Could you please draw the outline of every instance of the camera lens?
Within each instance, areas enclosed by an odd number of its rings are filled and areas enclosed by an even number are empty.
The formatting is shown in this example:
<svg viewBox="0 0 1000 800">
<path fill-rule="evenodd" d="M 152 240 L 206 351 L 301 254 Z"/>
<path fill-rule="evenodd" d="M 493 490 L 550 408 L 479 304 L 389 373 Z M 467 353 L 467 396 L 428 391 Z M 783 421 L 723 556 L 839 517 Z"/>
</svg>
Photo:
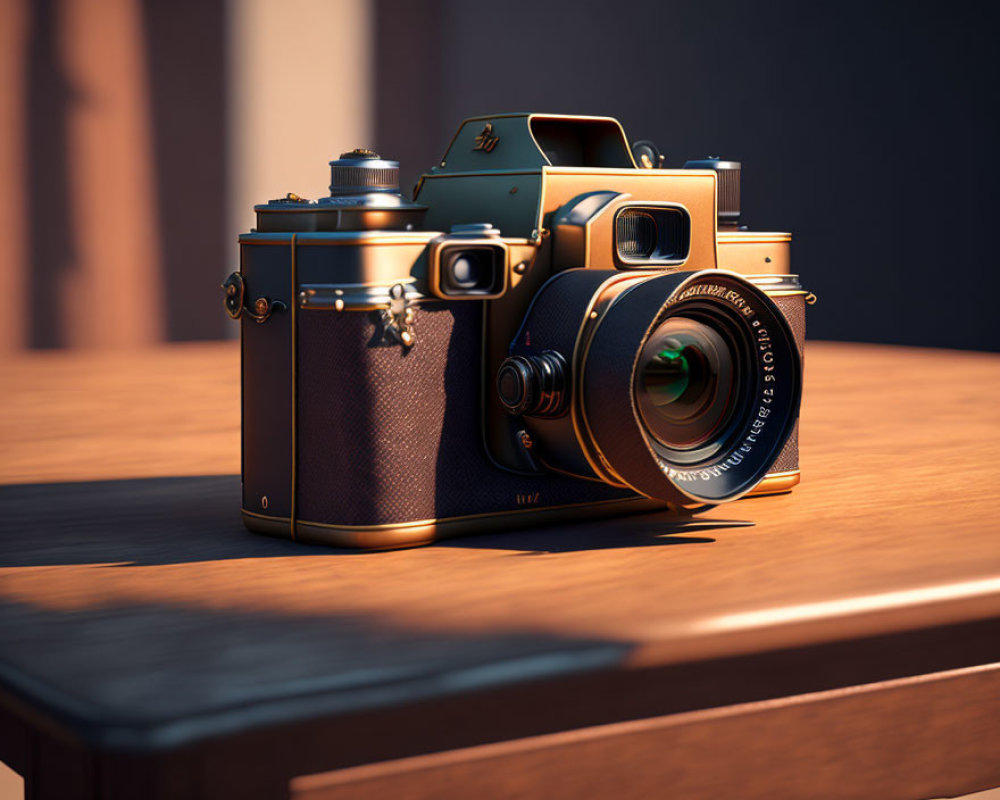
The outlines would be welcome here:
<svg viewBox="0 0 1000 800">
<path fill-rule="evenodd" d="M 795 429 L 801 393 L 801 361 L 794 334 L 787 319 L 765 292 L 738 274 L 712 269 L 693 273 L 667 272 L 645 275 L 614 270 L 568 269 L 549 279 L 536 296 L 498 374 L 499 400 L 510 413 L 521 415 L 527 432 L 532 436 L 536 460 L 552 470 L 602 481 L 649 497 L 683 505 L 729 501 L 749 492 L 767 474 Z M 534 398 L 545 398 L 548 386 L 565 387 L 558 413 L 523 401 L 522 385 L 530 386 Z M 543 382 L 545 357 L 560 353 L 562 381 Z"/>
<path fill-rule="evenodd" d="M 796 420 L 801 389 L 800 359 L 790 326 L 767 295 L 742 277 L 714 269 L 692 274 L 673 273 L 608 284 L 622 287 L 608 297 L 606 310 L 591 325 L 592 332 L 576 361 L 581 371 L 580 382 L 578 438 L 594 472 L 607 481 L 624 484 L 650 497 L 712 503 L 737 498 L 762 480 L 791 434 Z"/>
<path fill-rule="evenodd" d="M 716 329 L 695 319 L 679 316 L 668 318 L 651 334 L 640 353 L 636 373 L 635 394 L 638 408 L 645 426 L 654 439 L 667 448 L 685 451 L 695 450 L 709 443 L 723 431 L 734 412 L 736 375 L 731 347 Z"/>
</svg>

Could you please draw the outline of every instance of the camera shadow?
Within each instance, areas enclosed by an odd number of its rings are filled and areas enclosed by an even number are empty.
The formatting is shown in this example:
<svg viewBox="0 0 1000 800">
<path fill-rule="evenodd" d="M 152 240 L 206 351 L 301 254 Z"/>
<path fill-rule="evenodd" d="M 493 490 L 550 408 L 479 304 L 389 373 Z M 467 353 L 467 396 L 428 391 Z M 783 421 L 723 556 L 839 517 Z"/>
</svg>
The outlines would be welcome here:
<svg viewBox="0 0 1000 800">
<path fill-rule="evenodd" d="M 522 555 L 538 555 L 610 549 L 714 544 L 718 539 L 705 534 L 722 529 L 752 527 L 754 523 L 741 520 L 701 520 L 672 515 L 666 512 L 605 518 L 600 520 L 550 525 L 444 540 L 436 546 L 518 551 Z"/>
<path fill-rule="evenodd" d="M 240 559 L 349 555 L 360 558 L 371 551 L 327 547 L 253 534 L 244 528 L 239 515 L 240 476 L 222 475 L 0 486 L 0 515 L 4 529 L 0 559 L 0 567 L 54 566 L 72 564 L 101 564 L 111 566 L 149 566 Z M 531 528 L 445 540 L 429 547 L 459 547 L 516 551 L 525 554 L 563 553 L 583 550 L 713 543 L 707 532 L 724 528 L 745 527 L 753 523 L 736 520 L 702 520 L 655 513 Z"/>
<path fill-rule="evenodd" d="M 252 534 L 244 528 L 239 515 L 240 480 L 238 475 L 174 477 L 0 486 L 0 515 L 4 530 L 0 552 L 0 567 L 47 566 L 74 564 L 140 565 L 148 566 L 234 559 L 292 557 L 337 551 L 326 548 L 306 548 L 291 541 Z"/>
</svg>

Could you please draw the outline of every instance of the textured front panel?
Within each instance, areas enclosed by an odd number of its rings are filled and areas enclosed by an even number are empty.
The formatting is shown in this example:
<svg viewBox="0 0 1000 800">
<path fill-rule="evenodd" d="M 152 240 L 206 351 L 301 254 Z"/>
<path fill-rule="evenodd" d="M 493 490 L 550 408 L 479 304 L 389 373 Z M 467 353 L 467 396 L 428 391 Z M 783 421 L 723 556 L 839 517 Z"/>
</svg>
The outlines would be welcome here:
<svg viewBox="0 0 1000 800">
<path fill-rule="evenodd" d="M 799 350 L 800 356 L 804 356 L 804 352 L 806 329 L 805 294 L 795 293 L 796 294 L 772 296 L 771 298 L 788 322 Z"/>
<path fill-rule="evenodd" d="M 511 349 L 512 353 L 529 354 L 546 350 L 559 351 L 568 362 L 572 360 L 575 344 L 588 307 L 601 286 L 610 278 L 622 274 L 616 270 L 597 270 L 571 269 L 557 274 L 546 283 L 536 296 L 523 324 Z"/>
<path fill-rule="evenodd" d="M 482 441 L 479 392 L 482 305 L 466 302 L 434 305 L 418 310 L 413 328 L 417 343 L 409 350 L 381 344 L 380 325 L 374 313 L 301 310 L 299 315 L 298 512 L 299 520 L 342 525 L 375 525 L 632 497 L 631 493 L 598 484 L 559 476 L 521 477 L 496 468 L 486 457 Z"/>
<path fill-rule="evenodd" d="M 771 297 L 789 323 L 804 364 L 804 355 L 806 316 L 805 311 L 805 294 L 795 294 Z M 791 435 L 770 471 L 774 472 L 793 471 L 799 469 L 798 422 Z"/>
<path fill-rule="evenodd" d="M 772 466 L 769 472 L 784 472 L 798 470 L 799 466 L 798 432 L 799 428 L 798 421 L 796 422 L 791 434 L 784 447 Z"/>
</svg>

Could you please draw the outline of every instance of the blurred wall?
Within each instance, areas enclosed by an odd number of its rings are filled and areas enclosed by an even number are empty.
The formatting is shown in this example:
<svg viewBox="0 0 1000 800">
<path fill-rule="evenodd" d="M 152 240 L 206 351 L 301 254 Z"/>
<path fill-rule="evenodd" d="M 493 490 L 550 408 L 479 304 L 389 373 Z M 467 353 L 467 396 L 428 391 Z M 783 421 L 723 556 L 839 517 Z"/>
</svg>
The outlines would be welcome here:
<svg viewBox="0 0 1000 800">
<path fill-rule="evenodd" d="M 309 199 L 329 194 L 329 161 L 339 154 L 372 141 L 372 31 L 371 4 L 365 0 L 233 0 L 228 5 L 231 124 L 227 157 L 230 171 L 230 207 L 226 263 L 239 264 L 234 238 L 256 224 L 252 205 L 293 192 Z"/>
<path fill-rule="evenodd" d="M 380 151 L 403 158 L 408 182 L 440 158 L 461 119 L 478 114 L 526 110 L 618 116 L 630 138 L 658 141 L 670 167 L 709 153 L 743 161 L 743 218 L 753 229 L 793 231 L 793 265 L 821 301 L 810 310 L 810 337 L 1000 350 L 1000 317 L 994 305 L 1000 286 L 992 242 L 994 221 L 1000 216 L 994 153 L 997 141 L 995 33 L 982 14 L 983 4 L 866 2 L 665 2 L 638 0 L 624 4 L 590 0 L 509 0 L 501 5 L 458 1 L 376 0 L 377 38 L 376 129 Z"/>
<path fill-rule="evenodd" d="M 4 312 L 0 314 L 0 353 L 24 346 L 27 342 L 26 321 L 29 317 L 26 302 L 28 263 L 26 256 L 26 234 L 24 228 L 27 218 L 23 194 L 25 185 L 25 147 L 26 133 L 23 121 L 25 108 L 27 64 L 27 35 L 28 17 L 26 0 L 0 0 L 0 175 L 4 176 L 4 190 L 0 192 L 0 298 L 4 299 Z"/>
<path fill-rule="evenodd" d="M 812 337 L 1000 350 L 1000 317 L 991 306 L 1000 284 L 988 244 L 999 209 L 991 157 L 997 131 L 991 33 L 975 5 L 841 1 L 837 4 L 636 1 L 627 5 L 586 0 L 484 4 L 442 0 L 0 0 L 0 173 L 6 178 L 0 204 L 0 347 L 131 346 L 151 341 L 219 338 L 236 332 L 220 312 L 218 282 L 236 263 L 235 235 L 251 225 L 253 203 L 293 191 L 310 197 L 325 193 L 329 158 L 366 143 L 403 162 L 404 188 L 439 158 L 462 117 L 510 109 L 616 115 L 631 137 L 657 140 L 673 165 L 711 152 L 744 161 L 744 217 L 753 228 L 793 230 L 795 265 L 821 300 L 809 318 Z"/>
<path fill-rule="evenodd" d="M 49 0 L 0 0 L 0 172 L 5 178 L 0 204 L 0 351 L 58 347 L 131 347 L 164 340 L 216 339 L 237 332 L 222 312 L 219 282 L 239 263 L 235 236 L 252 225 L 252 204 L 293 191 L 309 196 L 326 193 L 330 155 L 371 139 L 370 3 L 365 0 Z"/>
<path fill-rule="evenodd" d="M 134 346 L 170 338 L 203 338 L 221 335 L 221 326 L 207 317 L 208 306 L 192 288 L 206 261 L 221 258 L 221 199 L 199 199 L 197 189 L 202 180 L 222 192 L 226 88 L 217 45 L 225 19 L 219 7 L 185 0 L 3 0 L 5 66 L 0 72 L 4 121 L 0 142 L 0 158 L 11 165 L 0 232 L 3 248 L 2 279 L 6 306 L 18 309 L 4 324 L 1 347 Z"/>
</svg>

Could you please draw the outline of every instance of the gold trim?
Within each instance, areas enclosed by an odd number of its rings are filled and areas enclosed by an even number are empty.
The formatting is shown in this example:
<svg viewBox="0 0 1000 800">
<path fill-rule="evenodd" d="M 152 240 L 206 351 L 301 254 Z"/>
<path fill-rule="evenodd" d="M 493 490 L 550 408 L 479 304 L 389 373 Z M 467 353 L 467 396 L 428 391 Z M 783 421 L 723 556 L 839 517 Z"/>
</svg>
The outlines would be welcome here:
<svg viewBox="0 0 1000 800">
<path fill-rule="evenodd" d="M 605 506 L 613 504 L 629 503 L 637 499 L 649 499 L 647 498 L 617 498 L 615 499 L 564 504 L 560 505 L 490 512 L 439 518 L 438 517 L 395 523 L 384 523 L 372 525 L 360 525 L 324 523 L 300 520 L 298 524 L 306 524 L 316 527 L 338 530 L 367 531 L 384 531 L 446 523 L 471 521 L 500 516 L 520 515 L 574 508 Z M 267 520 L 287 522 L 288 518 L 261 514 L 243 509 L 245 514 Z M 659 505 L 667 505 L 666 501 L 657 501 Z"/>
<path fill-rule="evenodd" d="M 369 311 L 389 308 L 392 300 L 390 290 L 395 286 L 400 285 L 404 286 L 405 298 L 408 305 L 415 305 L 425 302 L 436 302 L 438 298 L 425 295 L 418 290 L 411 276 L 386 283 L 328 284 L 303 284 L 299 287 L 297 299 L 299 307 L 305 310 L 324 311 Z"/>
<path fill-rule="evenodd" d="M 749 244 L 790 242 L 792 239 L 792 234 L 783 232 L 745 232 L 729 231 L 723 232 L 717 232 L 716 239 L 718 243 L 727 244 Z"/>
<path fill-rule="evenodd" d="M 669 503 L 639 495 L 635 497 L 537 508 L 519 509 L 443 518 L 431 518 L 407 522 L 372 525 L 341 525 L 303 521 L 296 521 L 294 536 L 298 540 L 338 546 L 374 549 L 388 549 L 428 543 L 440 539 L 471 533 L 482 533 L 494 530 L 509 530 L 508 518 L 516 515 L 526 524 L 541 520 L 555 522 L 595 516 L 594 511 L 601 517 L 649 512 L 670 509 Z M 273 516 L 241 509 L 244 524 L 253 531 L 287 538 L 290 528 L 290 518 Z M 800 470 L 769 473 L 747 496 L 771 495 L 790 491 L 800 480 Z"/>
<path fill-rule="evenodd" d="M 769 296 L 789 296 L 809 293 L 802 287 L 797 273 L 771 274 L 762 273 L 742 276 L 752 284 L 763 291 Z"/>
<path fill-rule="evenodd" d="M 291 442 L 291 483 L 289 532 L 291 540 L 296 541 L 297 453 L 297 312 L 298 302 L 296 302 L 297 284 L 297 234 L 293 234 L 290 241 L 291 303 Z"/>
<path fill-rule="evenodd" d="M 440 539 L 466 534 L 510 529 L 509 517 L 517 515 L 521 518 L 517 524 L 563 521 L 598 516 L 611 516 L 665 510 L 670 507 L 666 502 L 637 497 L 535 508 L 529 508 L 445 518 L 433 518 L 408 522 L 364 526 L 317 523 L 299 520 L 296 524 L 297 540 L 344 547 L 358 547 L 370 549 L 389 549 L 424 544 Z M 256 532 L 282 537 L 288 537 L 289 518 L 268 516 L 242 509 L 244 525 Z"/>
<path fill-rule="evenodd" d="M 800 470 L 792 470 L 781 472 L 769 473 L 749 492 L 745 496 L 759 496 L 776 494 L 788 492 L 801 481 L 801 474 Z"/>
<path fill-rule="evenodd" d="M 600 284 L 594 292 L 584 312 L 574 343 L 572 358 L 573 389 L 570 408 L 571 423 L 582 453 L 596 475 L 609 484 L 630 489 L 640 494 L 637 489 L 626 483 L 613 469 L 594 439 L 583 404 L 583 377 L 590 345 L 597 330 L 606 315 L 596 311 L 595 307 L 602 301 L 607 290 L 618 283 L 644 280 L 658 273 L 647 274 L 637 271 L 619 271 Z M 601 311 L 607 311 L 618 297 L 617 293 L 607 300 Z M 587 436 L 581 436 L 580 424 L 581 420 Z M 591 449 L 595 451 L 599 464 L 592 458 Z"/>
<path fill-rule="evenodd" d="M 675 170 L 645 170 L 637 168 L 607 167 L 555 166 L 548 164 L 534 169 L 486 170 L 471 170 L 451 172 L 427 173 L 422 178 L 429 179 L 487 177 L 499 177 L 519 175 L 543 175 L 568 176 L 566 175 L 637 177 L 648 179 L 661 179 L 666 176 L 675 177 L 700 178 L 717 176 L 714 170 L 679 169 Z"/>
<path fill-rule="evenodd" d="M 394 245 L 425 245 L 434 238 L 445 234 L 439 231 L 401 232 L 397 234 L 385 232 L 370 233 L 362 231 L 356 232 L 333 232 L 283 233 L 245 233 L 240 235 L 239 244 L 287 244 L 292 236 L 305 236 L 303 243 L 310 245 L 336 246 L 365 244 Z"/>
<path fill-rule="evenodd" d="M 617 167 L 550 166 L 540 168 L 546 174 L 560 176 L 570 175 L 593 176 L 607 176 L 612 175 L 632 178 L 636 177 L 648 180 L 663 179 L 664 177 L 695 178 L 714 177 L 717 181 L 717 173 L 713 170 L 681 169 L 665 169 L 647 170 L 636 168 L 632 169 Z"/>
</svg>

